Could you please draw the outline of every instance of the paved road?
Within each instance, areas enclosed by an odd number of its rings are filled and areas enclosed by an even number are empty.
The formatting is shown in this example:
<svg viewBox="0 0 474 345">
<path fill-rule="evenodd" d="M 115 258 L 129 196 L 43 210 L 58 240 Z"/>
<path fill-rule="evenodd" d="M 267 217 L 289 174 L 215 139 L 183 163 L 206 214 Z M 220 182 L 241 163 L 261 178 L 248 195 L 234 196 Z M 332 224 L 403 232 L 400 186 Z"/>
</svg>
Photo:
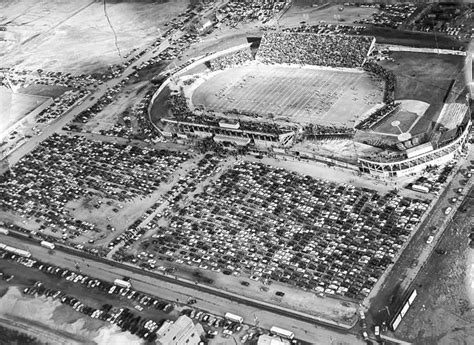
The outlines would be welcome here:
<svg viewBox="0 0 474 345">
<path fill-rule="evenodd" d="M 462 186 L 464 190 L 462 194 L 466 195 L 472 187 L 474 180 L 471 178 L 469 182 L 463 187 L 459 182 L 466 179 L 459 170 L 452 179 L 426 219 L 410 241 L 401 256 L 389 273 L 389 277 L 383 283 L 381 288 L 376 297 L 370 301 L 370 310 L 369 323 L 373 316 L 374 324 L 377 324 L 392 317 L 398 308 L 405 294 L 410 290 L 410 286 L 424 266 L 442 236 L 443 232 L 452 220 L 457 208 L 461 204 L 462 199 L 455 204 L 450 203 L 449 199 L 460 196 L 453 190 Z M 474 159 L 474 152 L 471 147 L 469 155 L 457 164 L 461 166 L 460 170 L 464 170 L 469 165 L 469 161 Z M 434 239 L 431 244 L 427 244 L 428 229 L 432 227 L 436 229 L 433 233 Z M 445 215 L 444 211 L 449 206 L 454 207 L 449 215 Z"/>
<path fill-rule="evenodd" d="M 150 50 L 126 68 L 119 77 L 111 79 L 98 86 L 86 99 L 83 103 L 72 108 L 61 116 L 50 123 L 43 131 L 40 135 L 34 136 L 28 140 L 28 141 L 5 158 L 4 160 L 8 161 L 9 166 L 13 166 L 24 156 L 30 152 L 40 143 L 45 140 L 53 134 L 57 132 L 65 125 L 75 118 L 75 116 L 81 112 L 93 106 L 97 101 L 101 97 L 105 94 L 108 89 L 116 86 L 132 73 L 136 73 L 134 67 L 137 66 L 155 56 L 171 45 L 168 39 L 164 39 L 158 47 Z M 180 37 L 185 33 L 181 32 L 177 32 L 177 37 Z"/>
<path fill-rule="evenodd" d="M 56 249 L 52 256 L 47 249 L 30 242 L 10 236 L 0 235 L 0 242 L 21 248 L 29 250 L 35 258 L 47 262 L 74 270 L 77 264 L 81 272 L 92 277 L 97 277 L 109 281 L 126 276 L 132 278 L 134 286 L 137 290 L 172 301 L 185 302 L 189 296 L 195 297 L 199 302 L 194 306 L 218 315 L 223 315 L 227 312 L 232 312 L 243 316 L 247 324 L 255 325 L 257 321 L 259 326 L 268 329 L 274 324 L 293 331 L 298 338 L 316 344 L 330 344 L 331 340 L 335 344 L 364 344 L 356 335 L 325 326 L 316 325 L 313 321 L 308 321 L 302 316 L 295 315 L 293 311 L 278 310 L 276 306 L 266 305 L 260 302 L 254 303 L 241 303 L 242 297 L 237 295 L 231 299 L 212 292 L 203 291 L 209 288 L 188 281 L 180 280 L 178 285 L 172 276 L 165 276 L 156 278 L 151 275 L 145 275 L 138 269 L 128 270 L 126 266 L 118 267 L 107 262 L 97 261 L 93 258 L 79 257 Z M 295 317 L 301 318 L 301 320 L 295 319 Z"/>
</svg>

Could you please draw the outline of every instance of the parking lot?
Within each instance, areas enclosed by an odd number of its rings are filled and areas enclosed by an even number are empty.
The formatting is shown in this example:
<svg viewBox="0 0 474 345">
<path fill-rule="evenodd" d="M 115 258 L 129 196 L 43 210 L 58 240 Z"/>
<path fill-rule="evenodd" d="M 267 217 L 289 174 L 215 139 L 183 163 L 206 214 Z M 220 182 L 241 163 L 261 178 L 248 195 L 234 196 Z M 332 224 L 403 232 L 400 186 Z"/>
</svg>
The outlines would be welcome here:
<svg viewBox="0 0 474 345">
<path fill-rule="evenodd" d="M 179 303 L 138 291 L 133 288 L 121 287 L 101 279 L 88 276 L 79 269 L 67 269 L 60 266 L 53 265 L 31 258 L 26 258 L 8 253 L 0 249 L 0 257 L 4 260 L 0 266 L 0 277 L 10 285 L 20 287 L 23 294 L 30 297 L 56 300 L 76 311 L 78 315 L 82 315 L 107 323 L 113 324 L 128 332 L 148 341 L 153 341 L 156 337 L 156 332 L 166 319 L 174 321 L 181 315 L 185 315 L 202 325 L 205 331 L 202 338 L 212 344 L 212 338 L 218 342 L 231 337 L 244 343 L 254 340 L 261 334 L 269 334 L 266 330 L 256 327 L 251 327 L 202 310 L 197 305 L 197 299 L 190 297 Z M 19 272 L 23 273 L 18 279 L 12 272 Z M 29 272 L 29 278 L 25 278 L 25 270 Z"/>
<path fill-rule="evenodd" d="M 160 257 L 181 264 L 234 276 L 245 276 L 255 281 L 268 282 L 273 280 L 318 293 L 361 299 L 368 295 L 372 287 L 417 225 L 429 202 L 402 197 L 393 192 L 381 195 L 375 191 L 327 182 L 261 164 L 241 161 L 232 166 L 204 188 L 203 192 L 196 194 L 176 209 L 176 215 L 172 215 L 168 222 L 157 228 L 155 234 L 141 244 L 142 252 L 136 258 L 138 263 L 150 267 Z"/>
<path fill-rule="evenodd" d="M 29 155 L 22 160 L 8 173 L 2 176 L 0 186 L 3 195 L 2 202 L 3 212 L 19 215 L 25 224 L 29 224 L 31 229 L 46 238 L 67 243 L 81 237 L 81 241 L 95 240 L 113 231 L 114 227 L 127 225 L 116 222 L 121 214 L 127 210 L 127 205 L 131 205 L 158 189 L 161 183 L 167 180 L 178 166 L 188 158 L 187 154 L 174 151 L 157 150 L 89 140 L 83 137 L 72 137 L 53 135 Z M 92 222 L 89 217 L 99 211 L 103 215 Z"/>
</svg>

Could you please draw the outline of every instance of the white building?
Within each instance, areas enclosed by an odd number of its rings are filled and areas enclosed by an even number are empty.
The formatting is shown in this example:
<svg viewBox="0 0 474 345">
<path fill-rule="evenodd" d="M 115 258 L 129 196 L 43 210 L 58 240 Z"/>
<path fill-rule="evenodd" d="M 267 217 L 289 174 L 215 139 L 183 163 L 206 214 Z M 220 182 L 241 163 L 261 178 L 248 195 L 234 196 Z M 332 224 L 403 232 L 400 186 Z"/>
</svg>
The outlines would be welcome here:
<svg viewBox="0 0 474 345">
<path fill-rule="evenodd" d="M 261 335 L 258 339 L 257 345 L 289 345 L 290 343 L 288 340 L 280 338 L 281 337 L 275 337 L 268 335 Z"/>
<path fill-rule="evenodd" d="M 166 321 L 158 330 L 156 334 L 158 335 L 156 342 L 159 345 L 198 345 L 201 340 L 201 335 L 204 331 L 200 324 L 194 325 L 193 320 L 184 315 L 178 318 L 175 322 L 171 321 Z"/>
</svg>

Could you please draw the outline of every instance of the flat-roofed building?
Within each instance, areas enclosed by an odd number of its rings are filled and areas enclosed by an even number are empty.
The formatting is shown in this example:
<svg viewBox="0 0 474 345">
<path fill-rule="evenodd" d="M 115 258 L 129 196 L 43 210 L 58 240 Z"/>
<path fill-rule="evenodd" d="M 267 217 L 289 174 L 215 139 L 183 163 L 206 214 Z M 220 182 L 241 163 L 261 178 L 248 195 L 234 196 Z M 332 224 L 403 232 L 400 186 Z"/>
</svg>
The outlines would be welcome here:
<svg viewBox="0 0 474 345">
<path fill-rule="evenodd" d="M 258 339 L 257 345 L 289 345 L 290 343 L 289 341 L 280 337 L 275 337 L 268 335 L 261 335 Z"/>
<path fill-rule="evenodd" d="M 198 345 L 201 340 L 201 335 L 204 331 L 200 324 L 195 325 L 192 320 L 192 319 L 184 315 L 180 317 L 174 322 L 172 321 L 167 321 L 161 326 L 157 332 L 157 338 L 156 343 L 160 345 Z"/>
</svg>

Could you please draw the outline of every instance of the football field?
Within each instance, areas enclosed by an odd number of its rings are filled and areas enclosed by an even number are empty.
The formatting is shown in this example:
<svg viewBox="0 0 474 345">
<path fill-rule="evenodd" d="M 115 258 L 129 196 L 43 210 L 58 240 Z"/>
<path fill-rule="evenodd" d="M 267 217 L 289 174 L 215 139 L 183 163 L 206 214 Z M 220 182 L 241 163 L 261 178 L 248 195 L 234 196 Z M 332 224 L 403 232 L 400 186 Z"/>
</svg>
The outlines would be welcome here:
<svg viewBox="0 0 474 345">
<path fill-rule="evenodd" d="M 377 104 L 382 102 L 383 90 L 383 83 L 373 78 L 366 73 L 358 70 L 353 71 L 323 68 L 257 64 L 248 66 L 243 66 L 218 72 L 212 75 L 193 92 L 192 99 L 193 106 L 202 105 L 207 109 L 220 112 L 236 110 L 248 113 L 253 113 L 274 120 L 297 122 L 303 124 L 311 123 L 327 125 L 331 124 L 352 126 L 358 122 L 360 117 L 367 112 Z"/>
</svg>

